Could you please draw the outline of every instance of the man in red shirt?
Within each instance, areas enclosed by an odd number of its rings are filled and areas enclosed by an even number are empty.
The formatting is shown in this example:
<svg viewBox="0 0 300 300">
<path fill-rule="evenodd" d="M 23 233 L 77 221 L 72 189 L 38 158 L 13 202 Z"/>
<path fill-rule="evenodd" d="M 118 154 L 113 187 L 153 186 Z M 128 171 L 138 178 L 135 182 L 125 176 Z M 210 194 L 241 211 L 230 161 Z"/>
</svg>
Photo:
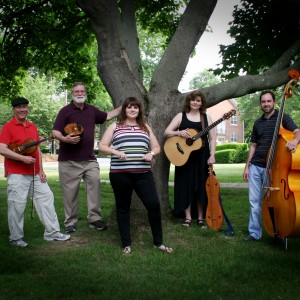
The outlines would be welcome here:
<svg viewBox="0 0 300 300">
<path fill-rule="evenodd" d="M 29 101 L 21 97 L 12 100 L 13 114 L 12 119 L 3 126 L 0 135 L 0 154 L 5 157 L 4 168 L 5 166 L 5 177 L 7 177 L 8 211 L 8 222 L 10 234 L 9 238 L 11 245 L 19 247 L 26 247 L 28 244 L 23 240 L 24 234 L 23 228 L 24 222 L 24 212 L 26 205 L 28 195 L 32 198 L 35 208 L 40 220 L 45 227 L 44 240 L 49 241 L 57 240 L 60 241 L 67 241 L 71 236 L 60 233 L 60 227 L 54 205 L 54 196 L 47 183 L 45 174 L 42 165 L 42 158 L 40 150 L 38 146 L 34 147 L 32 153 L 25 154 L 16 146 L 23 144 L 25 140 L 30 139 L 37 141 L 39 140 L 38 130 L 35 125 L 27 120 L 28 108 Z"/>
</svg>

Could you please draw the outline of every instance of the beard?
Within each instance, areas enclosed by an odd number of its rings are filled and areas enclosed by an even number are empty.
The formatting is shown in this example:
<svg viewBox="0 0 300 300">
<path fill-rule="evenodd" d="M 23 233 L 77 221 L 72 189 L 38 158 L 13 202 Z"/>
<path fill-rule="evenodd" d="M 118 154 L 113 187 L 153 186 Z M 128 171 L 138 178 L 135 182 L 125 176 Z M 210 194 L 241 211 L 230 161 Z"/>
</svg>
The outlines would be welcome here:
<svg viewBox="0 0 300 300">
<path fill-rule="evenodd" d="M 76 96 L 72 95 L 72 100 L 76 102 L 77 103 L 84 103 L 86 101 L 87 97 L 88 96 Z"/>
<path fill-rule="evenodd" d="M 267 114 L 270 114 L 275 108 L 275 106 L 273 106 L 269 108 L 265 108 L 263 109 L 262 107 L 263 112 Z"/>
</svg>

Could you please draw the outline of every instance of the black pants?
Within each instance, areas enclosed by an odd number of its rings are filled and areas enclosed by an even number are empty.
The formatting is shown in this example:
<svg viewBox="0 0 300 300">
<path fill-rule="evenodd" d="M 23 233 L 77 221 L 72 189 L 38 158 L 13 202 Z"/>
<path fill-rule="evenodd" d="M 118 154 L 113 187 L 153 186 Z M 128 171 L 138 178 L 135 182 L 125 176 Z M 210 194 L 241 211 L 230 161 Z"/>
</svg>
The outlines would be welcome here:
<svg viewBox="0 0 300 300">
<path fill-rule="evenodd" d="M 114 192 L 116 204 L 116 210 L 117 222 L 123 247 L 129 246 L 131 245 L 130 224 L 130 210 L 132 194 L 134 190 L 141 200 L 148 213 L 148 218 L 152 232 L 154 245 L 159 246 L 162 244 L 162 227 L 160 205 L 152 172 L 148 172 L 144 173 L 110 173 L 110 181 Z"/>
</svg>

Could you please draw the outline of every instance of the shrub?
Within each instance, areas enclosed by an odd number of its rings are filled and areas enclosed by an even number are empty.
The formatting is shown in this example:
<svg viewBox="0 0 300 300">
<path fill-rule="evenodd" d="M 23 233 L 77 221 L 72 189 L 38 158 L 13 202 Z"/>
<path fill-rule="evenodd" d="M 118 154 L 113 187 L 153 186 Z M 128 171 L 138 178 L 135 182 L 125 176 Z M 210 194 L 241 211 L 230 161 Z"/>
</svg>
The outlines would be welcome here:
<svg viewBox="0 0 300 300">
<path fill-rule="evenodd" d="M 238 148 L 237 147 L 236 159 L 236 163 L 242 163 L 246 162 L 248 155 L 249 149 L 248 144 L 244 143 L 240 145 L 242 146 Z"/>
<path fill-rule="evenodd" d="M 40 149 L 42 153 L 49 153 L 49 146 L 45 144 L 40 144 Z"/>
<path fill-rule="evenodd" d="M 226 149 L 228 150 L 224 150 L 216 151 L 215 158 L 216 158 L 216 162 L 221 164 L 226 163 L 235 163 L 236 156 L 237 150 L 233 149 Z"/>
<path fill-rule="evenodd" d="M 227 143 L 225 144 L 221 144 L 216 146 L 216 159 L 217 163 L 243 163 L 247 160 L 249 148 L 247 143 Z"/>
</svg>

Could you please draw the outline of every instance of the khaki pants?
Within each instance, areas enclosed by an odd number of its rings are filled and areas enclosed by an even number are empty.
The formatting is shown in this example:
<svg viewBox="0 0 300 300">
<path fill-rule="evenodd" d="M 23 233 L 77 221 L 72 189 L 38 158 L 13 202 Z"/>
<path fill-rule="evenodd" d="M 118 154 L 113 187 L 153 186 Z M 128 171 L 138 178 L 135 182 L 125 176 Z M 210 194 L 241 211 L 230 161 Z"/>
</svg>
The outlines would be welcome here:
<svg viewBox="0 0 300 300">
<path fill-rule="evenodd" d="M 78 197 L 81 179 L 85 184 L 85 188 L 87 196 L 88 214 L 87 218 L 89 223 L 99 220 L 101 220 L 100 213 L 100 173 L 98 161 L 59 161 L 59 176 L 64 198 L 64 203 L 65 219 L 64 223 L 65 227 L 71 226 L 75 226 L 78 221 Z"/>
<path fill-rule="evenodd" d="M 60 231 L 58 220 L 54 205 L 54 196 L 47 183 L 42 183 L 39 175 L 34 176 L 30 175 L 10 174 L 7 179 L 8 207 L 8 222 L 10 234 L 9 238 L 10 241 L 24 238 L 24 233 L 23 229 L 24 225 L 24 213 L 26 206 L 28 195 L 33 199 L 34 206 L 41 222 L 45 228 L 44 236 L 50 236 L 56 232 Z"/>
</svg>

